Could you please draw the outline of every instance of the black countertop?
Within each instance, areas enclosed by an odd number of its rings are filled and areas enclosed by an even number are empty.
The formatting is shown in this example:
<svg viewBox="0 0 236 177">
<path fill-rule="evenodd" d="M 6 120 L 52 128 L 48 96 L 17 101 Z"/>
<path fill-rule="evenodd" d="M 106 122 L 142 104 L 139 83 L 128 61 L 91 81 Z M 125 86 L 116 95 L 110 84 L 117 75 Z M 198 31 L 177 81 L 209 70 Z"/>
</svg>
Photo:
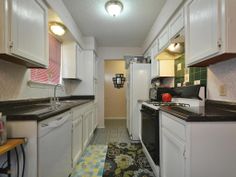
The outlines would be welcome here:
<svg viewBox="0 0 236 177">
<path fill-rule="evenodd" d="M 175 116 L 188 122 L 210 122 L 215 121 L 213 122 L 222 121 L 236 121 L 236 104 L 227 102 L 217 101 L 207 100 L 205 106 L 195 107 L 188 107 L 168 106 L 164 106 L 160 108 L 160 110 L 166 112 Z"/>
<path fill-rule="evenodd" d="M 28 120 L 41 121 L 53 116 L 64 112 L 69 110 L 74 107 L 82 105 L 90 102 L 94 100 L 94 96 L 70 96 L 68 97 L 59 97 L 60 103 L 60 104 L 53 107 L 51 105 L 49 101 L 50 99 L 51 98 L 33 99 L 22 100 L 2 101 L 0 103 L 0 112 L 7 116 L 7 121 L 24 121 Z"/>
</svg>

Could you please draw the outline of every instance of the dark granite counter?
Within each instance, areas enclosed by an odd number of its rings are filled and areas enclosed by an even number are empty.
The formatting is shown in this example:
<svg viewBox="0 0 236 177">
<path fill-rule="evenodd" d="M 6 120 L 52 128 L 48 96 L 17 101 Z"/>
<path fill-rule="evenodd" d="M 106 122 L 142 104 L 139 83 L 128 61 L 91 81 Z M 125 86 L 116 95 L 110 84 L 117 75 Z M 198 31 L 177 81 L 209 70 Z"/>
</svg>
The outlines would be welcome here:
<svg viewBox="0 0 236 177">
<path fill-rule="evenodd" d="M 215 121 L 213 122 L 222 121 L 236 121 L 236 104 L 234 103 L 225 102 L 217 101 L 207 100 L 205 106 L 203 107 L 187 107 L 169 106 L 165 106 L 160 108 L 160 110 L 166 112 L 175 116 L 188 122 L 210 122 Z"/>
<path fill-rule="evenodd" d="M 35 99 L 19 100 L 4 101 L 0 102 L 0 112 L 7 116 L 7 121 L 23 121 L 30 120 L 41 121 L 48 118 L 53 116 L 64 112 L 69 110 L 74 107 L 82 105 L 90 102 L 94 100 L 94 96 L 70 96 L 66 97 L 59 97 L 60 102 L 61 103 L 53 107 L 52 107 L 50 103 L 50 98 Z"/>
</svg>

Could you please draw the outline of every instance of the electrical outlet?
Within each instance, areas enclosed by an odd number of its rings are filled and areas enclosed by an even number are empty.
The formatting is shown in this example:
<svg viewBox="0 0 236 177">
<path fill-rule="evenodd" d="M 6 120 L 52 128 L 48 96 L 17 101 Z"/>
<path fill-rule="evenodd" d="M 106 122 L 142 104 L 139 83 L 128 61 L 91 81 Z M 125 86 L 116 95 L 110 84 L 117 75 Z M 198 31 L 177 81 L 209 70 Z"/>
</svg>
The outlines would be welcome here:
<svg viewBox="0 0 236 177">
<path fill-rule="evenodd" d="M 223 83 L 221 86 L 220 84 L 219 91 L 219 95 L 222 96 L 227 96 L 227 90 L 225 85 Z"/>
<path fill-rule="evenodd" d="M 181 87 L 183 85 L 181 83 L 177 83 L 177 87 Z"/>
<path fill-rule="evenodd" d="M 194 83 L 194 85 L 200 85 L 200 80 L 195 80 Z"/>
</svg>

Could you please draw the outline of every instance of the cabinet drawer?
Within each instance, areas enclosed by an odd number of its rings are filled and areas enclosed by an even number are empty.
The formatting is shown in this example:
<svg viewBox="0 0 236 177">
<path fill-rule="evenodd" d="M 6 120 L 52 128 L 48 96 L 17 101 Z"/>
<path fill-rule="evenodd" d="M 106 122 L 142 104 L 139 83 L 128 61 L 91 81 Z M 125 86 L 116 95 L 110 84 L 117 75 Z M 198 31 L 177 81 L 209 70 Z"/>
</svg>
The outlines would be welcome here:
<svg viewBox="0 0 236 177">
<path fill-rule="evenodd" d="M 175 119 L 179 119 L 167 113 L 163 113 L 162 111 L 161 116 L 161 126 L 166 128 L 167 129 L 172 133 L 183 140 L 187 139 L 186 138 L 185 125 L 184 125 L 181 123 L 175 120 Z"/>
</svg>

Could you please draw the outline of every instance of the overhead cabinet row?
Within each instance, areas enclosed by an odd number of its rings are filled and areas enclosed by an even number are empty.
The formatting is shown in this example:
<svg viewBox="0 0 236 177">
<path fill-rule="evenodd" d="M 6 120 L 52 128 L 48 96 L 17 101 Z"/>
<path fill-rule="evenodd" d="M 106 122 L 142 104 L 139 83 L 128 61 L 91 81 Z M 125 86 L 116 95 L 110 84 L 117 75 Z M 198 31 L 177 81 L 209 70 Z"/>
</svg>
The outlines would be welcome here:
<svg viewBox="0 0 236 177">
<path fill-rule="evenodd" d="M 174 75 L 174 60 L 169 58 L 168 57 L 163 60 L 158 60 L 157 55 L 161 53 L 165 48 L 167 48 L 170 43 L 171 39 L 173 38 L 183 29 L 184 25 L 184 11 L 182 7 L 176 14 L 173 18 L 166 26 L 154 41 L 149 49 L 145 55 L 145 57 L 150 57 L 151 59 L 151 78 L 156 77 L 173 77 Z"/>
<path fill-rule="evenodd" d="M 236 29 L 236 18 L 235 14 L 236 2 L 235 0 L 189 0 L 186 4 L 185 9 L 186 13 L 185 20 L 186 49 L 186 61 L 188 66 L 204 66 L 235 57 L 236 51 L 236 37 L 235 33 Z"/>
<path fill-rule="evenodd" d="M 32 1 L 24 0 L 2 0 L 0 3 L 0 58 L 5 60 L 24 65 L 28 67 L 41 67 L 43 68 L 48 66 L 48 20 L 47 22 L 48 15 L 46 6 L 42 0 L 30 0 Z"/>
<path fill-rule="evenodd" d="M 156 61 L 156 56 L 166 49 L 170 43 L 172 39 L 174 39 L 179 32 L 184 28 L 185 43 L 185 56 L 186 66 L 205 66 L 236 57 L 236 38 L 235 34 L 236 28 L 236 17 L 234 12 L 236 7 L 236 1 L 232 0 L 188 0 L 173 16 L 170 20 L 168 24 L 164 26 L 161 32 L 153 42 L 152 44 L 145 54 L 145 57 L 150 56 L 152 63 L 152 71 L 151 73 L 152 77 L 158 76 L 162 76 L 162 73 L 160 71 L 160 61 Z"/>
</svg>

